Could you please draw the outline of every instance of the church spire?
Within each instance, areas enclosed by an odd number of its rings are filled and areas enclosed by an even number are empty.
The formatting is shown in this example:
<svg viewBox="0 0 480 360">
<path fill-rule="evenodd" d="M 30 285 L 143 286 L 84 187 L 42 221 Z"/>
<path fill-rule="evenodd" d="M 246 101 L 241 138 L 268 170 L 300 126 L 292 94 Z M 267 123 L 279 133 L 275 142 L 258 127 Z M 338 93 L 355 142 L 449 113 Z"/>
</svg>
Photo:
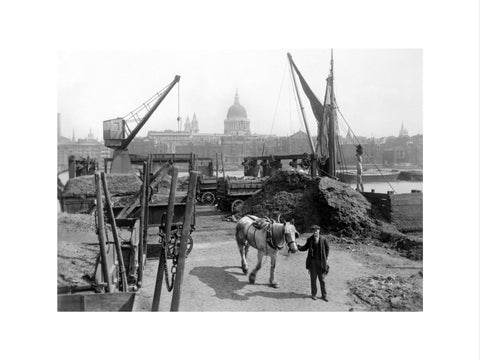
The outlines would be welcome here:
<svg viewBox="0 0 480 360">
<path fill-rule="evenodd" d="M 239 104 L 238 88 L 237 87 L 234 100 L 234 104 Z"/>
<path fill-rule="evenodd" d="M 191 131 L 196 134 L 199 132 L 199 128 L 198 123 L 196 116 L 196 112 L 195 114 L 194 112 L 191 126 Z"/>
<path fill-rule="evenodd" d="M 184 131 L 186 132 L 190 132 L 191 130 L 191 125 L 189 117 L 189 115 L 187 115 L 186 121 L 184 127 Z"/>
</svg>

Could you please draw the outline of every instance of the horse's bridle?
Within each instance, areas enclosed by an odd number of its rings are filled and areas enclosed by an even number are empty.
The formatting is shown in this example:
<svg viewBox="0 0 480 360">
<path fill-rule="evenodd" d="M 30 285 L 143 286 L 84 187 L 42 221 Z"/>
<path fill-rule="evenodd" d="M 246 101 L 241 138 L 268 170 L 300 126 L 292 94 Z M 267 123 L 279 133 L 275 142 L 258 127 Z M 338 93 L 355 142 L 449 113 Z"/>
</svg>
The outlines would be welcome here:
<svg viewBox="0 0 480 360">
<path fill-rule="evenodd" d="M 272 238 L 274 237 L 273 232 L 273 223 L 272 226 L 272 237 L 270 241 L 267 237 L 267 243 L 269 246 L 275 250 L 280 250 L 284 247 L 282 246 L 280 247 L 273 242 L 274 239 Z M 284 231 L 284 238 L 285 242 L 289 248 L 290 251 L 290 249 L 289 245 L 295 242 L 295 240 L 293 240 L 289 242 L 287 241 L 287 237 Z M 284 230 L 285 230 L 286 225 L 284 225 Z"/>
</svg>

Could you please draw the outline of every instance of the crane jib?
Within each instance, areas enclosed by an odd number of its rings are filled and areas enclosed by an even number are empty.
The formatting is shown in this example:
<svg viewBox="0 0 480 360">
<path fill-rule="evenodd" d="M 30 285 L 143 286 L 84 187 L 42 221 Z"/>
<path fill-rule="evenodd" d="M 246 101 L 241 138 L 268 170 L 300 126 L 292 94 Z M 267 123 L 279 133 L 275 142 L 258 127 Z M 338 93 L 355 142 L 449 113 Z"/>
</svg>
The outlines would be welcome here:
<svg viewBox="0 0 480 360">
<path fill-rule="evenodd" d="M 171 90 L 180 80 L 180 76 L 176 75 L 174 79 L 160 95 L 153 105 L 145 108 L 149 109 L 145 115 L 129 133 L 127 136 L 126 121 L 122 118 L 118 118 L 104 121 L 103 128 L 105 146 L 116 149 L 126 149 L 131 142 L 168 94 Z"/>
</svg>

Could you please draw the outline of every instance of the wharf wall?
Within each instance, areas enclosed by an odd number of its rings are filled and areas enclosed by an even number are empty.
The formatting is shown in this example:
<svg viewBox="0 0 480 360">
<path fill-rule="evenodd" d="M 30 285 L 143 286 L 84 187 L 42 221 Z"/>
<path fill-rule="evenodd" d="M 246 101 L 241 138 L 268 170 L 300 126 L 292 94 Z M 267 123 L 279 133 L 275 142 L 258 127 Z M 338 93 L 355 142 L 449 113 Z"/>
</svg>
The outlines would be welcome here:
<svg viewBox="0 0 480 360">
<path fill-rule="evenodd" d="M 423 193 L 419 192 L 415 192 L 404 194 L 392 194 L 370 193 L 364 192 L 363 194 L 372 205 L 372 210 L 375 216 L 379 217 L 395 225 L 399 231 L 405 232 L 422 231 L 423 229 Z"/>
</svg>

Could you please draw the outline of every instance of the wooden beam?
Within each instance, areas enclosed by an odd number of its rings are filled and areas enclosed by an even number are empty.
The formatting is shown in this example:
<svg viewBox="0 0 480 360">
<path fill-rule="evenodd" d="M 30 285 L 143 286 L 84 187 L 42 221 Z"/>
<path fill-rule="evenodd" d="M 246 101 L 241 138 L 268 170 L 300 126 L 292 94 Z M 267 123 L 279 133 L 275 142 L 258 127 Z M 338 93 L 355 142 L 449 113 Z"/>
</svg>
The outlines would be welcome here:
<svg viewBox="0 0 480 360">
<path fill-rule="evenodd" d="M 123 292 L 127 292 L 128 288 L 127 277 L 123 257 L 120 240 L 119 239 L 113 210 L 110 199 L 106 177 L 104 171 L 101 174 L 101 179 L 103 187 L 106 205 L 112 231 L 115 247 L 117 253 L 117 257 L 119 265 Z"/>
<path fill-rule="evenodd" d="M 149 226 L 145 222 L 145 205 L 148 200 L 146 197 L 147 190 L 146 189 L 148 185 L 147 180 L 147 175 L 146 177 L 148 166 L 145 162 L 143 168 L 144 173 L 144 177 L 143 181 L 141 197 L 140 202 L 140 223 L 139 232 L 138 255 L 138 263 L 139 261 L 138 271 L 137 286 L 140 288 L 142 284 L 143 276 L 143 256 L 144 244 L 143 240 L 144 234 L 144 228 Z"/>
<path fill-rule="evenodd" d="M 180 243 L 176 277 L 173 291 L 171 307 L 170 311 L 175 312 L 179 310 L 183 277 L 187 247 L 187 242 L 190 235 L 192 221 L 195 209 L 194 207 L 196 191 L 197 180 L 200 173 L 193 171 L 190 174 L 188 191 L 186 204 L 185 217 L 183 225 Z"/>
<path fill-rule="evenodd" d="M 140 197 L 142 193 L 142 189 L 134 195 L 127 203 L 117 216 L 117 218 L 127 218 L 140 204 Z M 165 163 L 150 177 L 149 181 L 149 185 L 153 184 L 157 178 L 166 174 L 170 170 L 171 166 L 169 163 Z"/>
<path fill-rule="evenodd" d="M 105 230 L 104 221 L 103 204 L 101 188 L 100 179 L 100 175 L 95 172 L 96 195 L 97 205 L 97 229 L 99 242 L 100 246 L 101 264 L 103 279 L 107 286 L 107 292 L 112 292 L 112 286 L 110 277 L 108 271 L 106 249 Z"/>
<path fill-rule="evenodd" d="M 168 204 L 166 221 L 165 226 L 165 237 L 167 245 L 170 239 L 171 235 L 171 226 L 173 221 L 174 209 L 176 190 L 176 184 L 178 176 L 178 169 L 174 167 L 172 173 L 172 177 L 169 197 Z M 161 245 L 159 263 L 158 267 L 152 307 L 153 312 L 159 311 L 160 298 L 164 273 L 164 268 L 166 260 L 165 255 L 165 250 L 162 243 Z"/>
</svg>

